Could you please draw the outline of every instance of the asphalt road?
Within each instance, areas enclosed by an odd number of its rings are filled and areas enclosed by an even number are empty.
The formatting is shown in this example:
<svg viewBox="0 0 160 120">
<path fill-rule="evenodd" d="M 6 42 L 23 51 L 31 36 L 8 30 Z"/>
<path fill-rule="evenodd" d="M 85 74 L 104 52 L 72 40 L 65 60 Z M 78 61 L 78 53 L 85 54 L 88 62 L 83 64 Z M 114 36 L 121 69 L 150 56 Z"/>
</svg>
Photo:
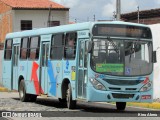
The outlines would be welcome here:
<svg viewBox="0 0 160 120">
<path fill-rule="evenodd" d="M 101 120 L 108 118 L 118 118 L 119 120 L 123 120 L 126 118 L 130 118 L 129 120 L 135 119 L 139 119 L 143 120 L 143 116 L 144 117 L 146 118 L 144 120 L 156 119 L 158 120 L 160 117 L 160 112 L 152 110 L 139 108 L 131 107 L 127 107 L 125 111 L 121 112 L 116 110 L 116 106 L 111 104 L 105 103 L 92 103 L 78 102 L 77 104 L 77 108 L 73 110 L 69 110 L 65 105 L 60 103 L 57 99 L 49 98 L 38 97 L 36 102 L 33 103 L 29 102 L 21 102 L 19 99 L 18 93 L 12 92 L 1 92 L 0 95 L 0 111 L 3 112 L 10 112 L 15 113 L 13 118 L 9 118 L 15 120 L 21 119 L 18 117 L 16 117 L 16 115 L 20 115 L 21 117 L 25 117 L 22 115 L 36 115 L 39 117 L 52 117 L 57 118 L 61 117 L 62 119 L 66 118 L 65 119 L 69 118 L 78 120 L 79 119 L 81 120 L 87 117 L 90 117 L 86 120 L 92 119 Z M 154 116 L 158 115 L 157 116 L 159 117 L 152 117 Z M 82 119 L 79 118 L 82 117 Z M 37 118 L 40 119 L 42 118 Z"/>
</svg>

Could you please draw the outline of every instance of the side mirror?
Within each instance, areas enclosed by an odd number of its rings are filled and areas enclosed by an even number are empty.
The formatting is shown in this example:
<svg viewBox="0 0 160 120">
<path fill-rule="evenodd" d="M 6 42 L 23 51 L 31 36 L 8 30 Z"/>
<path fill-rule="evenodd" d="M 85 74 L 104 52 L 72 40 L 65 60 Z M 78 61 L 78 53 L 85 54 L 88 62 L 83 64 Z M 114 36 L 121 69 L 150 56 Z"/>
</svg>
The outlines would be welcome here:
<svg viewBox="0 0 160 120">
<path fill-rule="evenodd" d="M 157 62 L 157 58 L 156 51 L 153 51 L 152 58 L 152 62 L 155 63 Z"/>
<path fill-rule="evenodd" d="M 91 53 L 93 45 L 93 42 L 91 41 L 89 41 L 88 46 L 88 53 Z"/>
</svg>

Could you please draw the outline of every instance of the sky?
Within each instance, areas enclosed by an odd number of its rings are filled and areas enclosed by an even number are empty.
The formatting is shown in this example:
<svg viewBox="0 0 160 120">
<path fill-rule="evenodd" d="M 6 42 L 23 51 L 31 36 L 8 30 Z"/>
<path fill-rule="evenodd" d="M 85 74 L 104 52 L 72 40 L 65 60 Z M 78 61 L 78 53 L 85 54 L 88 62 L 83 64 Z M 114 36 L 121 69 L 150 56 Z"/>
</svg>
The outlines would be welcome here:
<svg viewBox="0 0 160 120">
<path fill-rule="evenodd" d="M 113 19 L 114 11 L 116 11 L 116 0 L 51 0 L 70 8 L 70 13 L 69 15 L 70 21 L 75 21 L 75 19 L 79 22 L 93 21 L 94 15 L 96 20 L 111 20 Z M 139 10 L 138 9 L 137 7 L 139 6 L 139 9 L 142 10 L 152 9 L 156 8 L 160 8 L 160 0 L 121 0 L 121 7 L 122 5 L 121 11 L 122 13 L 126 13 L 131 12 Z"/>
</svg>

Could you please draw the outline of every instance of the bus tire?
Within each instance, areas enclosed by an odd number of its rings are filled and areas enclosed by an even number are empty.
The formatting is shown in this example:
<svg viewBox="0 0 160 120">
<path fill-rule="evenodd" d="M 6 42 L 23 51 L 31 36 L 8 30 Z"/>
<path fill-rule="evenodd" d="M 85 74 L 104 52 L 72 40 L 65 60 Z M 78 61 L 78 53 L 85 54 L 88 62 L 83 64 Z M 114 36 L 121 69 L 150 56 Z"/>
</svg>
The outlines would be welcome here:
<svg viewBox="0 0 160 120">
<path fill-rule="evenodd" d="M 125 110 L 126 106 L 126 102 L 116 102 L 116 106 L 117 110 L 121 110 L 121 111 Z"/>
<path fill-rule="evenodd" d="M 68 109 L 74 109 L 76 106 L 76 101 L 74 100 L 72 100 L 72 91 L 70 83 L 68 85 L 67 94 L 66 92 L 67 97 L 66 95 L 67 105 Z"/>
<path fill-rule="evenodd" d="M 30 94 L 29 97 L 29 101 L 31 102 L 35 102 L 37 98 L 37 95 L 34 95 Z"/>
<path fill-rule="evenodd" d="M 65 103 L 66 102 L 66 98 L 62 99 L 63 98 L 58 98 L 59 102 L 61 103 Z"/>
<path fill-rule="evenodd" d="M 26 93 L 25 83 L 24 80 L 21 80 L 19 86 L 19 93 L 20 101 L 25 102 L 27 102 L 28 101 L 30 96 L 28 96 L 30 95 Z"/>
<path fill-rule="evenodd" d="M 62 107 L 66 107 L 67 105 L 67 103 L 66 98 L 62 99 L 63 98 L 58 98 L 59 102 Z"/>
</svg>

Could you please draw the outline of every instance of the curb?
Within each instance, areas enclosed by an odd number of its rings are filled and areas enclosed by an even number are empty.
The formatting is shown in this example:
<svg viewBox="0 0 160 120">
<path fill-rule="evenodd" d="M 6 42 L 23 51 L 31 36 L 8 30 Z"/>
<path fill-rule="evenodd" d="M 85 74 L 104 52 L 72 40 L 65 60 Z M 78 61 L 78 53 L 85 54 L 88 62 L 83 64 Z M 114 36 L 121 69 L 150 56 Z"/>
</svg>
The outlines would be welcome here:
<svg viewBox="0 0 160 120">
<path fill-rule="evenodd" d="M 157 108 L 153 106 L 148 108 L 148 107 L 143 106 L 139 106 L 132 104 L 133 105 L 129 104 L 131 105 L 126 105 L 126 107 L 136 108 L 143 109 L 152 110 L 157 111 L 158 110 L 159 112 L 160 108 Z M 116 104 L 103 102 L 95 102 L 98 103 L 103 104 L 107 104 L 111 105 L 116 106 Z M 160 103 L 156 102 L 154 102 L 150 104 L 158 103 L 156 104 L 160 105 Z"/>
<path fill-rule="evenodd" d="M 145 103 L 136 103 L 132 102 L 134 103 L 129 103 L 128 106 L 140 107 L 148 109 L 160 110 L 160 103 L 159 102 Z"/>
<path fill-rule="evenodd" d="M 8 92 L 8 89 L 3 87 L 0 87 L 0 92 Z"/>
</svg>

